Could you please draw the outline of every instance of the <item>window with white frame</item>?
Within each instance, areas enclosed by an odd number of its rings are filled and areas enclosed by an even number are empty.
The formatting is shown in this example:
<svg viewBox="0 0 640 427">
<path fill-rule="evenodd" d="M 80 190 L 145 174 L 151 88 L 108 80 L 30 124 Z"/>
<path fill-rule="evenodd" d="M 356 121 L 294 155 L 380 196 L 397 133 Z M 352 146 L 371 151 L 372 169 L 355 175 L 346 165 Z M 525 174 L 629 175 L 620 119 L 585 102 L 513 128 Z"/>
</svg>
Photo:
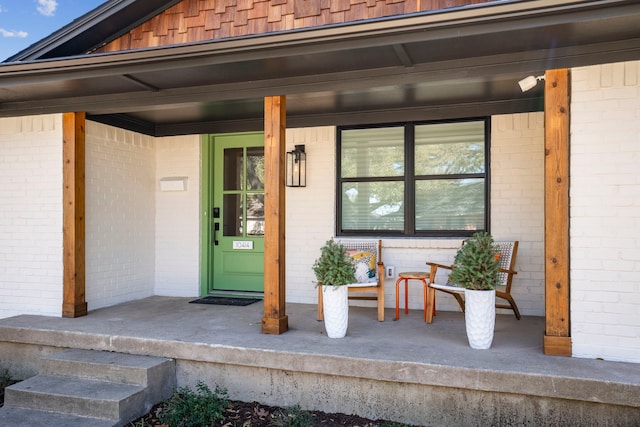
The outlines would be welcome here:
<svg viewBox="0 0 640 427">
<path fill-rule="evenodd" d="M 422 123 L 408 123 L 338 128 L 337 167 L 337 235 L 444 236 L 468 236 L 477 231 L 487 230 L 489 213 L 488 198 L 488 149 L 489 145 L 488 118 Z"/>
</svg>

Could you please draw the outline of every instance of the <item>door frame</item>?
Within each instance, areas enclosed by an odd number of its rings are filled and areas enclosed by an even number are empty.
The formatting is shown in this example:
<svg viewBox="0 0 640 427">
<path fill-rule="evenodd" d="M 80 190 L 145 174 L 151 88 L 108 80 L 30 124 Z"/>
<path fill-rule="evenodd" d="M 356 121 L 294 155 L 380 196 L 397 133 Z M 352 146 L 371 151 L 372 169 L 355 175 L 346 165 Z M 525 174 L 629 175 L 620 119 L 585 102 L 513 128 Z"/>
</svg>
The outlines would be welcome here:
<svg viewBox="0 0 640 427">
<path fill-rule="evenodd" d="M 213 171 L 215 150 L 212 141 L 216 136 L 227 136 L 264 134 L 264 132 L 258 131 L 251 131 L 249 132 L 239 132 L 221 133 L 203 134 L 200 136 L 201 154 L 201 166 L 200 177 L 201 181 L 200 206 L 200 296 L 205 296 L 209 294 L 209 286 L 213 273 L 213 249 L 211 244 L 213 237 L 211 226 L 211 219 L 213 212 L 213 183 L 214 173 Z"/>
<path fill-rule="evenodd" d="M 212 272 L 212 261 L 213 251 L 210 243 L 212 238 L 210 223 L 210 217 L 212 213 L 212 198 L 210 194 L 212 188 L 213 170 L 212 172 L 214 150 L 211 145 L 211 134 L 203 134 L 200 141 L 201 149 L 201 174 L 200 213 L 200 296 L 204 296 L 208 294 L 208 286 Z"/>
</svg>

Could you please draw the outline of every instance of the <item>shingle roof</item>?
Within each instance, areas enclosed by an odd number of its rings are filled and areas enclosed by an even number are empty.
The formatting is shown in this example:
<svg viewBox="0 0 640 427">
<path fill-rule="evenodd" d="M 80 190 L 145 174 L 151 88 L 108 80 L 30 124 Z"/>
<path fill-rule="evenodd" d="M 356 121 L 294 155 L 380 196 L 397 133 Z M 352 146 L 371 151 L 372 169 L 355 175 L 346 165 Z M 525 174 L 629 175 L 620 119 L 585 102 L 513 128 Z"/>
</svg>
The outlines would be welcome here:
<svg viewBox="0 0 640 427">
<path fill-rule="evenodd" d="M 109 0 L 46 37 L 4 61 L 7 62 L 59 58 L 82 54 L 104 44 L 175 4 L 181 0 Z"/>
</svg>

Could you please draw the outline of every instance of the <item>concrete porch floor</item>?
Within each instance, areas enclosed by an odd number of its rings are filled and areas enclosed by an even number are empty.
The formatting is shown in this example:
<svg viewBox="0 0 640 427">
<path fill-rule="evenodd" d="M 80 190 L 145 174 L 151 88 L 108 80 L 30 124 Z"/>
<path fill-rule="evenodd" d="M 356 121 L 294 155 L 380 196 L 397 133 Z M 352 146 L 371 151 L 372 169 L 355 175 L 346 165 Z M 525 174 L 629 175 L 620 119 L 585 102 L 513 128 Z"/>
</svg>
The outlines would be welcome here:
<svg viewBox="0 0 640 427">
<path fill-rule="evenodd" d="M 467 344 L 463 313 L 438 312 L 432 324 L 424 324 L 422 311 L 413 310 L 393 322 L 394 310 L 386 309 L 386 322 L 377 322 L 374 308 L 350 307 L 349 327 L 346 338 L 332 340 L 325 335 L 323 323 L 316 320 L 316 305 L 286 304 L 290 330 L 281 336 L 261 334 L 262 302 L 243 307 L 189 304 L 193 298 L 152 297 L 90 312 L 87 316 L 75 319 L 25 315 L 0 320 L 0 359 L 15 375 L 30 376 L 39 372 L 39 356 L 68 348 L 83 348 L 176 358 L 178 386 L 193 386 L 199 380 L 227 388 L 232 399 L 345 413 L 423 425 L 480 425 L 488 423 L 502 425 L 527 422 L 537 425 L 640 425 L 640 367 L 636 364 L 572 358 L 545 356 L 542 351 L 544 318 L 524 316 L 519 322 L 513 315 L 497 315 L 493 346 L 488 350 L 473 350 Z"/>
</svg>

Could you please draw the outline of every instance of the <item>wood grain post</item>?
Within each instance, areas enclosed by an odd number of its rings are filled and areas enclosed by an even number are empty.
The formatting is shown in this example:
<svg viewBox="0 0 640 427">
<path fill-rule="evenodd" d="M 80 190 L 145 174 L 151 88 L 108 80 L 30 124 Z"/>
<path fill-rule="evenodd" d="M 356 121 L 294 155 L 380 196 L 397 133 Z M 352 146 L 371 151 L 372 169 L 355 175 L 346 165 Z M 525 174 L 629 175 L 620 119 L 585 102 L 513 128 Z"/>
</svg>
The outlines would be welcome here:
<svg viewBox="0 0 640 427">
<path fill-rule="evenodd" d="M 85 300 L 85 113 L 64 113 L 63 118 L 63 299 L 62 316 L 74 318 L 87 315 L 87 304 Z"/>
<path fill-rule="evenodd" d="M 570 332 L 569 256 L 569 130 L 570 110 L 569 71 L 566 69 L 548 70 L 545 75 L 545 104 L 544 109 L 545 131 L 545 294 L 546 324 L 543 348 L 546 355 L 572 356 Z"/>
<path fill-rule="evenodd" d="M 265 221 L 264 280 L 264 316 L 262 320 L 262 333 L 267 334 L 280 334 L 288 331 L 288 316 L 286 315 L 285 270 L 285 181 L 286 165 L 285 161 L 286 103 L 286 96 L 274 96 L 264 98 L 265 178 Z"/>
</svg>

